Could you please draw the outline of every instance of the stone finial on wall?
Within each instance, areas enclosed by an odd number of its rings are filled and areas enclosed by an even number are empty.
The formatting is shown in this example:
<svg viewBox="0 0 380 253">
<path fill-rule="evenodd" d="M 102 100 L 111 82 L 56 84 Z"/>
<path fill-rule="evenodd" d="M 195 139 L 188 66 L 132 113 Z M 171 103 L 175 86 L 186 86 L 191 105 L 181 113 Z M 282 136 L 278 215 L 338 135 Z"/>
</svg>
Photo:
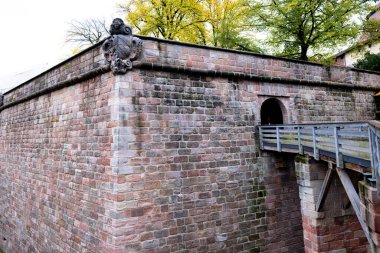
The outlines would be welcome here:
<svg viewBox="0 0 380 253">
<path fill-rule="evenodd" d="M 125 74 L 128 70 L 132 68 L 132 61 L 136 60 L 140 55 L 142 51 L 142 42 L 139 38 L 132 36 L 132 29 L 130 25 L 125 25 L 122 19 L 118 18 L 113 20 L 110 29 L 111 37 L 109 38 L 103 43 L 102 48 L 106 59 L 111 65 L 111 69 L 114 74 Z"/>
</svg>

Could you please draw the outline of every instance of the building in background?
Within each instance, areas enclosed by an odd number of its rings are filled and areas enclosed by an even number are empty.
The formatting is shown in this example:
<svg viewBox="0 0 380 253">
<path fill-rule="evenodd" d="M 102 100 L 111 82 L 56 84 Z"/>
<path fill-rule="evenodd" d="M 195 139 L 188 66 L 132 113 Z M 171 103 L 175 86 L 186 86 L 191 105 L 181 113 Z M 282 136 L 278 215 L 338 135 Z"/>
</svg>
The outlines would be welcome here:
<svg viewBox="0 0 380 253">
<path fill-rule="evenodd" d="M 380 40 L 375 40 L 368 34 L 362 34 L 359 39 L 359 42 L 355 45 L 344 50 L 335 55 L 335 61 L 336 65 L 349 67 L 353 67 L 355 63 L 359 60 L 364 58 L 365 53 L 369 52 L 370 53 L 376 54 L 380 53 Z M 368 16 L 368 20 L 380 21 L 380 3 L 376 5 L 377 11 L 375 11 Z"/>
</svg>

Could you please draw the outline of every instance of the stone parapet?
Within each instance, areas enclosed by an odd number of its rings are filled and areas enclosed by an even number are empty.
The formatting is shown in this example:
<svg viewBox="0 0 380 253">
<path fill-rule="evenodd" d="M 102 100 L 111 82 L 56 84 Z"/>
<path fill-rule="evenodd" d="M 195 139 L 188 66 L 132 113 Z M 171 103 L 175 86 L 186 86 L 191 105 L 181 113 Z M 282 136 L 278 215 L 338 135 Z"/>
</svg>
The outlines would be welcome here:
<svg viewBox="0 0 380 253">
<path fill-rule="evenodd" d="M 6 106 L 15 102 L 23 100 L 26 98 L 30 99 L 52 91 L 54 87 L 61 84 L 61 86 L 74 85 L 83 79 L 88 79 L 87 76 L 91 77 L 99 75 L 105 71 L 101 71 L 101 69 L 104 65 L 104 59 L 101 51 L 100 44 L 98 44 L 89 48 L 74 56 L 66 60 L 52 68 L 36 76 L 22 84 L 3 94 L 4 95 L 3 102 L 3 106 Z M 0 111 L 3 109 L 0 105 Z"/>
<path fill-rule="evenodd" d="M 334 66 L 328 66 L 295 60 L 254 53 L 195 45 L 191 44 L 140 36 L 136 36 L 142 40 L 142 54 L 134 65 L 138 68 L 184 73 L 185 72 L 213 77 L 220 76 L 238 79 L 244 79 L 274 83 L 278 83 L 314 86 L 321 86 L 376 91 L 380 89 L 380 77 L 378 73 L 349 68 Z M 11 104 L 16 101 L 29 97 L 62 82 L 68 82 L 75 83 L 75 78 L 93 70 L 109 66 L 102 51 L 101 42 L 61 63 L 4 94 L 4 105 Z"/>
<path fill-rule="evenodd" d="M 142 37 L 144 41 L 144 57 L 141 62 L 151 63 L 163 67 L 168 66 L 179 67 L 179 70 L 188 68 L 192 70 L 206 70 L 210 73 L 227 72 L 233 73 L 237 76 L 246 74 L 273 79 L 292 80 L 301 84 L 311 82 L 339 83 L 344 84 L 348 87 L 360 87 L 366 90 L 368 86 L 375 88 L 379 88 L 379 74 L 375 72 L 363 71 L 356 69 L 333 66 L 327 66 L 289 59 L 253 53 L 202 46 L 152 38 Z"/>
</svg>

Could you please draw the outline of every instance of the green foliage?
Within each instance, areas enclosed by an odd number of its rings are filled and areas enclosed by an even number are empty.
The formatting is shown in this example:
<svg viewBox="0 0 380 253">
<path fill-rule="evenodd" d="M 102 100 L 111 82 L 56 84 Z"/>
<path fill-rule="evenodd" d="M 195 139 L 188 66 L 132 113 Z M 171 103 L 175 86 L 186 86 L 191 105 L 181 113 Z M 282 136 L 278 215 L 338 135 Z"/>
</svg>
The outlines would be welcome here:
<svg viewBox="0 0 380 253">
<path fill-rule="evenodd" d="M 203 7 L 200 1 L 196 0 L 130 0 L 125 4 L 119 6 L 122 10 L 127 12 L 127 21 L 133 26 L 138 29 L 139 34 L 144 35 L 152 35 L 156 37 L 174 40 L 179 40 L 194 43 L 206 44 L 206 32 L 204 23 L 206 19 L 203 14 Z"/>
<path fill-rule="evenodd" d="M 367 31 L 368 36 L 373 37 L 374 31 L 378 32 L 379 24 L 372 20 L 366 20 L 364 28 L 360 26 L 369 12 L 373 1 L 367 0 L 124 0 L 125 2 L 118 7 L 126 13 L 126 21 L 137 29 L 139 34 L 174 40 L 233 49 L 262 52 L 256 43 L 255 35 L 257 31 L 263 32 L 268 36 L 265 46 L 269 46 L 275 55 L 325 63 L 330 63 L 333 50 L 339 46 L 352 43 L 363 29 Z"/>
<path fill-rule="evenodd" d="M 248 1 L 244 0 L 205 0 L 204 16 L 207 18 L 207 23 L 211 28 L 209 31 L 209 41 L 212 46 L 234 49 L 259 52 L 263 51 L 254 43 L 255 40 L 252 35 L 252 32 L 246 30 L 249 26 L 247 21 L 248 21 L 251 14 Z"/>
<path fill-rule="evenodd" d="M 380 37 L 380 21 L 378 20 L 373 19 L 369 19 L 365 21 L 362 28 L 362 34 L 360 38 L 360 41 L 363 42 L 378 41 Z"/>
<path fill-rule="evenodd" d="M 270 36 L 268 42 L 275 50 L 278 55 L 283 56 L 307 60 L 315 54 L 326 51 L 327 48 L 332 49 L 349 41 L 356 38 L 360 30 L 360 26 L 357 20 L 359 16 L 364 16 L 368 10 L 367 5 L 373 1 L 365 0 L 252 0 L 252 5 L 253 15 L 252 22 L 258 30 L 269 31 Z"/>
<path fill-rule="evenodd" d="M 322 64 L 331 66 L 334 65 L 335 65 L 336 61 L 335 56 L 330 54 L 314 54 L 313 56 L 309 57 L 308 61 Z"/>
<path fill-rule="evenodd" d="M 374 54 L 367 52 L 364 59 L 360 60 L 355 64 L 354 63 L 354 67 L 362 69 L 376 71 L 380 71 L 380 54 Z"/>
<path fill-rule="evenodd" d="M 126 20 L 137 29 L 139 34 L 174 40 L 234 49 L 253 51 L 259 52 L 260 50 L 249 32 L 245 30 L 248 26 L 250 11 L 248 0 L 130 0 L 120 6 L 120 8 L 127 13 Z"/>
</svg>

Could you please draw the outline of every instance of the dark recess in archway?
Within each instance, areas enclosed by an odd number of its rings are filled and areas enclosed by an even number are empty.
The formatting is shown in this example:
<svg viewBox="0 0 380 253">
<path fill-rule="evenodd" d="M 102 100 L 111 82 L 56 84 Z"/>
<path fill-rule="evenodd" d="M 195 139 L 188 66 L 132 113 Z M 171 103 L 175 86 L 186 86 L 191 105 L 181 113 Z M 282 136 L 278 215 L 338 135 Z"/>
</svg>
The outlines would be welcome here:
<svg viewBox="0 0 380 253">
<path fill-rule="evenodd" d="M 260 113 L 261 117 L 261 124 L 263 125 L 282 124 L 283 124 L 283 116 L 281 108 L 279 103 L 276 99 L 272 98 L 266 100 L 262 105 Z"/>
</svg>

